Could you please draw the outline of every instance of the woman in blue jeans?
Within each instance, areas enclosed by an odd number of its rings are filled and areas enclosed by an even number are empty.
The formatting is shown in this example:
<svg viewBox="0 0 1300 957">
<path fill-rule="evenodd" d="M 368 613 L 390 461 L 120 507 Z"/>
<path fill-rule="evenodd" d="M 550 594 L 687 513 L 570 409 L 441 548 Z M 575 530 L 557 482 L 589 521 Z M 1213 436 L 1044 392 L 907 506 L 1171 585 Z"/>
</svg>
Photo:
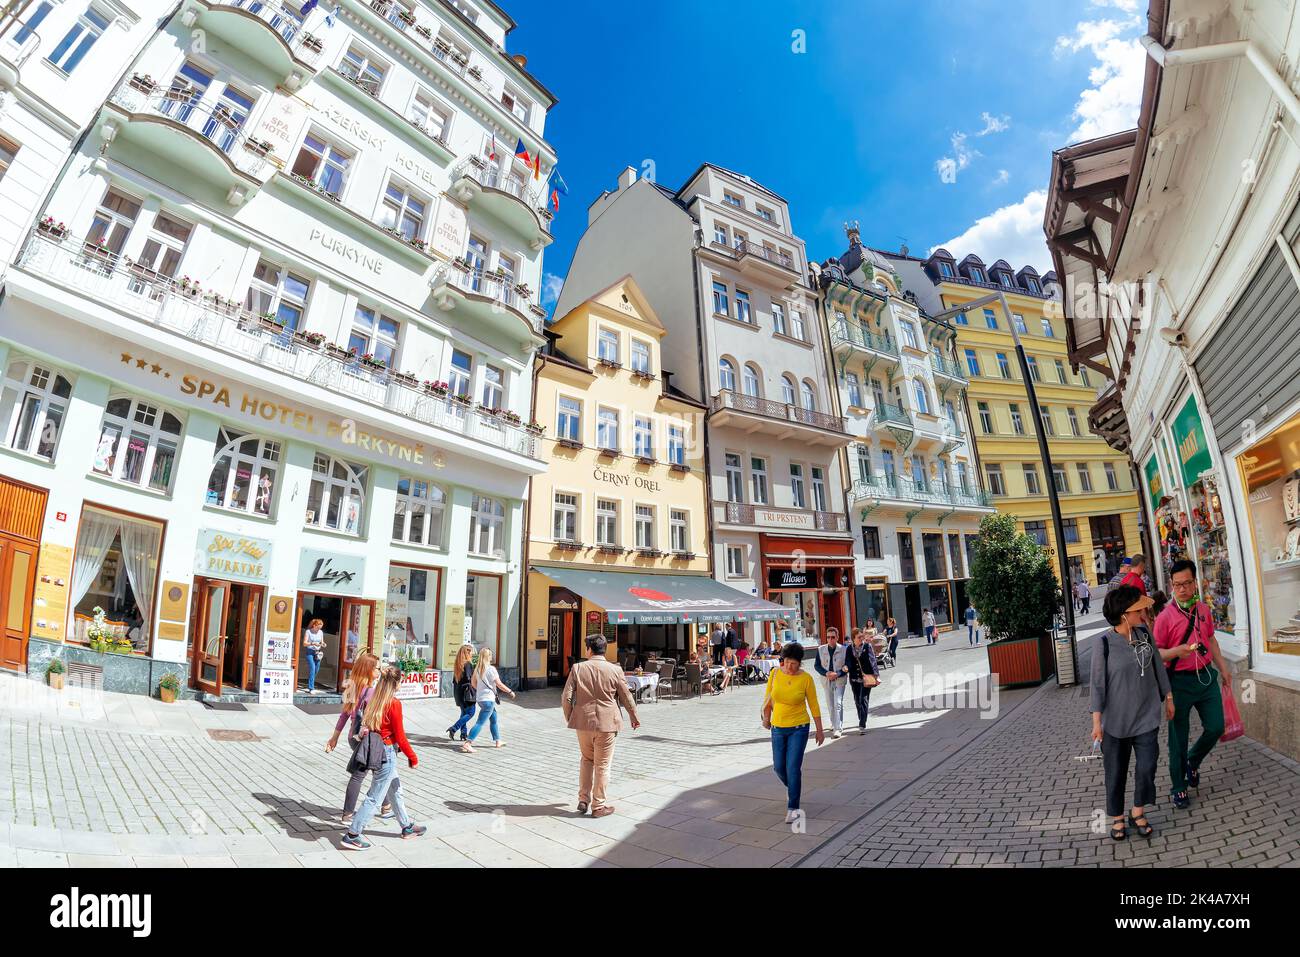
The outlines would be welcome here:
<svg viewBox="0 0 1300 957">
<path fill-rule="evenodd" d="M 460 750 L 465 753 L 475 753 L 471 745 L 485 724 L 489 724 L 494 746 L 499 748 L 505 745 L 500 739 L 496 709 L 498 691 L 509 694 L 512 699 L 516 697 L 515 692 L 501 682 L 497 670 L 493 667 L 491 650 L 485 647 L 478 652 L 478 659 L 474 669 L 474 684 L 479 711 L 479 715 Z"/>
<path fill-rule="evenodd" d="M 824 741 L 824 734 L 813 676 L 800 668 L 804 652 L 802 644 L 790 643 L 783 648 L 780 667 L 773 669 L 769 676 L 762 712 L 763 727 L 771 729 L 774 771 L 787 789 L 788 800 L 785 823 L 793 823 L 800 818 L 801 776 L 802 762 L 809 735 L 809 721 L 815 723 L 815 738 L 819 747 Z"/>
<path fill-rule="evenodd" d="M 458 732 L 462 741 L 467 741 L 467 729 L 476 709 L 476 704 L 474 688 L 474 670 L 472 665 L 473 649 L 471 645 L 462 645 L 455 660 L 453 672 L 454 678 L 453 690 L 455 703 L 461 710 L 459 718 L 447 730 L 450 739 L 454 740 Z"/>
</svg>

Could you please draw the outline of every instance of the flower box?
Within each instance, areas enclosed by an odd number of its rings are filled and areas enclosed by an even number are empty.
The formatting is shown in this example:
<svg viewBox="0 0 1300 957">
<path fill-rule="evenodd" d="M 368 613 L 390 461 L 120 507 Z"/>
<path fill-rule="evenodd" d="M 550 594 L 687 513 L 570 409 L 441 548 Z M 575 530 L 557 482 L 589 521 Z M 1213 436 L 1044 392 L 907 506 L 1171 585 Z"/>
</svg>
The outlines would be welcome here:
<svg viewBox="0 0 1300 957">
<path fill-rule="evenodd" d="M 153 93 L 157 85 L 149 74 L 137 74 L 132 75 L 129 85 L 133 88 L 147 95 Z"/>
<path fill-rule="evenodd" d="M 268 156 L 273 148 L 273 144 L 269 141 L 259 141 L 252 139 L 246 139 L 244 142 L 245 149 L 257 156 L 264 158 Z"/>
<path fill-rule="evenodd" d="M 580 450 L 584 448 L 583 442 L 577 440 L 565 438 L 561 438 L 556 440 L 558 446 L 568 449 L 575 450 Z"/>
<path fill-rule="evenodd" d="M 413 13 L 404 9 L 400 9 L 397 14 L 400 21 L 410 27 L 416 23 L 416 18 Z"/>
<path fill-rule="evenodd" d="M 482 80 L 482 72 L 480 67 L 475 66 L 469 68 L 467 71 L 467 75 L 476 80 Z"/>
<path fill-rule="evenodd" d="M 333 358 L 346 361 L 351 359 L 352 355 L 350 351 L 332 342 L 326 342 L 323 347 L 326 355 Z"/>
<path fill-rule="evenodd" d="M 986 648 L 991 676 L 996 676 L 1000 689 L 1040 685 L 1055 674 L 1055 658 L 1051 632 L 1044 632 L 1041 636 L 1016 639 L 1004 639 L 987 642 Z"/>
<path fill-rule="evenodd" d="M 600 448 L 597 453 L 603 457 L 620 458 L 621 454 L 618 450 L 610 448 Z"/>
<path fill-rule="evenodd" d="M 582 542 L 560 541 L 554 543 L 554 547 L 564 550 L 573 551 L 580 551 L 585 547 Z"/>
<path fill-rule="evenodd" d="M 662 557 L 663 553 L 662 551 L 656 548 L 636 548 L 637 557 L 652 558 Z"/>
<path fill-rule="evenodd" d="M 392 372 L 391 377 L 392 381 L 405 386 L 416 387 L 419 381 L 417 376 L 413 374 L 404 372 Z"/>
<path fill-rule="evenodd" d="M 465 396 L 457 394 L 449 394 L 448 397 L 453 403 L 467 407 L 472 404 L 472 400 L 469 396 Z"/>
<path fill-rule="evenodd" d="M 468 261 L 461 258 L 457 258 L 450 261 L 450 266 L 464 273 L 468 273 L 471 267 Z"/>
<path fill-rule="evenodd" d="M 415 32 L 426 39 L 432 39 L 432 32 L 430 28 L 426 26 L 418 25 L 415 28 Z"/>
<path fill-rule="evenodd" d="M 674 551 L 671 556 L 673 560 L 693 560 L 696 556 L 694 552 L 686 551 Z"/>
<path fill-rule="evenodd" d="M 278 318 L 272 314 L 262 314 L 257 317 L 257 322 L 261 327 L 277 333 L 284 331 L 284 324 L 278 320 Z"/>
<path fill-rule="evenodd" d="M 66 235 L 67 229 L 64 223 L 54 221 L 52 217 L 47 217 L 39 222 L 39 230 L 55 238 L 61 238 Z"/>
<path fill-rule="evenodd" d="M 376 358 L 368 354 L 360 357 L 360 363 L 364 366 L 375 371 L 385 371 L 389 368 L 385 362 Z"/>
<path fill-rule="evenodd" d="M 653 465 L 657 464 L 657 459 L 652 456 L 638 456 L 637 458 L 638 464 L 645 465 Z"/>
<path fill-rule="evenodd" d="M 319 53 L 323 48 L 323 42 L 321 38 L 309 33 L 302 34 L 301 45 L 305 48 Z"/>
<path fill-rule="evenodd" d="M 422 385 L 423 391 L 427 394 L 439 397 L 445 397 L 449 390 L 449 386 L 446 382 L 438 381 L 425 381 Z"/>
<path fill-rule="evenodd" d="M 598 360 L 598 365 L 603 368 L 614 370 L 622 369 L 621 363 L 615 360 L 602 358 Z"/>
<path fill-rule="evenodd" d="M 542 424 L 535 422 L 531 422 L 524 427 L 526 431 L 535 436 L 541 436 L 545 433 L 545 428 Z"/>
<path fill-rule="evenodd" d="M 598 547 L 598 552 L 603 555 L 621 555 L 624 551 L 620 546 L 604 544 L 599 546 Z"/>
<path fill-rule="evenodd" d="M 670 466 L 671 471 L 681 473 L 686 473 L 690 472 L 690 466 L 683 463 L 672 463 Z"/>
<path fill-rule="evenodd" d="M 633 377 L 645 381 L 654 381 L 657 377 L 655 374 L 646 370 L 633 370 L 632 373 Z"/>
<path fill-rule="evenodd" d="M 295 341 L 307 348 L 313 350 L 317 350 L 321 347 L 325 340 L 324 334 L 319 332 L 310 332 L 294 331 L 294 337 Z"/>
</svg>

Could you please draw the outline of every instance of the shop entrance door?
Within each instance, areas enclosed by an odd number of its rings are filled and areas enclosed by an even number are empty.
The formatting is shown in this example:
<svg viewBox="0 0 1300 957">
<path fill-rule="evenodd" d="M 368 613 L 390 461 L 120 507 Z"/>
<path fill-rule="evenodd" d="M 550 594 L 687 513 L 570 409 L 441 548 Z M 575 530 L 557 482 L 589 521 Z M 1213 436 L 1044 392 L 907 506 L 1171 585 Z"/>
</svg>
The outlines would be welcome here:
<svg viewBox="0 0 1300 957">
<path fill-rule="evenodd" d="M 222 692 L 224 665 L 223 661 L 227 635 L 228 618 L 232 587 L 230 582 L 196 578 L 195 593 L 195 613 L 193 617 L 193 641 L 192 682 L 194 687 L 214 696 L 220 696 Z"/>
<path fill-rule="evenodd" d="M 260 619 L 262 604 L 262 587 L 231 582 L 226 631 L 227 638 L 222 659 L 223 683 L 249 690 L 256 690 L 257 665 L 261 634 Z"/>
<path fill-rule="evenodd" d="M 295 689 L 301 684 L 305 686 L 309 672 L 303 645 L 304 634 L 313 619 L 320 619 L 322 623 L 321 629 L 325 637 L 325 653 L 320 663 L 316 678 L 316 688 L 330 688 L 336 684 L 338 677 L 337 665 L 342 655 L 345 635 L 343 612 L 344 600 L 338 597 L 304 592 L 299 594 L 295 630 L 294 662 L 295 666 Z"/>
<path fill-rule="evenodd" d="M 45 490 L 6 480 L 0 480 L 0 667 L 25 672 L 33 596 L 36 581 L 37 559 L 47 495 Z"/>
<path fill-rule="evenodd" d="M 566 681 L 570 665 L 570 659 L 576 654 L 574 644 L 576 613 L 572 610 L 551 609 L 548 616 L 547 679 L 549 684 L 561 684 Z"/>
<path fill-rule="evenodd" d="M 345 599 L 343 605 L 343 621 L 345 625 L 345 639 L 339 648 L 338 682 L 337 687 L 341 691 L 356 657 L 363 651 L 375 653 L 374 630 L 375 604 L 374 600 L 358 599 Z"/>
</svg>

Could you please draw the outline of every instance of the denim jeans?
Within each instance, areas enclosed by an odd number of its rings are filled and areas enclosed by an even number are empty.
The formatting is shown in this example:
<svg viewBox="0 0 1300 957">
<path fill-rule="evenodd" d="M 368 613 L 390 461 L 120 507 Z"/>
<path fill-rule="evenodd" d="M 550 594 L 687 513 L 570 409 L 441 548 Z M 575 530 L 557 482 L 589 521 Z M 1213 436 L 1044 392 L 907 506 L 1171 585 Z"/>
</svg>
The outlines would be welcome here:
<svg viewBox="0 0 1300 957">
<path fill-rule="evenodd" d="M 968 644 L 975 644 L 975 636 L 976 630 L 974 624 L 968 624 Z"/>
<path fill-rule="evenodd" d="M 833 682 L 823 678 L 823 683 L 826 691 L 827 707 L 826 709 L 832 731 L 842 730 L 844 709 L 844 695 L 847 678 L 842 676 Z"/>
<path fill-rule="evenodd" d="M 313 653 L 309 652 L 307 655 L 308 675 L 308 679 L 307 686 L 308 690 L 313 690 L 316 678 L 320 665 L 320 659 Z"/>
<path fill-rule="evenodd" d="M 478 702 L 479 712 L 478 718 L 468 734 L 468 741 L 474 741 L 486 722 L 490 725 L 490 733 L 494 742 L 500 739 L 495 701 Z"/>
<path fill-rule="evenodd" d="M 343 810 L 343 814 L 352 814 L 356 808 L 361 787 L 368 772 L 363 769 L 351 773 L 345 792 L 345 798 Z M 391 804 L 394 792 L 398 783 L 395 777 L 387 795 L 384 799 L 384 803 Z"/>
<path fill-rule="evenodd" d="M 354 818 L 350 833 L 360 835 L 366 826 L 379 809 L 382 800 L 387 794 L 399 823 L 403 829 L 412 823 L 405 809 L 400 782 L 397 776 L 396 750 L 393 745 L 385 745 L 384 750 L 385 756 L 381 768 L 374 772 L 373 781 L 364 801 Z"/>
<path fill-rule="evenodd" d="M 787 806 L 790 811 L 799 809 L 801 790 L 801 772 L 802 762 L 809 736 L 809 724 L 805 724 L 793 727 L 772 727 L 773 766 L 777 776 L 787 788 L 788 798 Z"/>
<path fill-rule="evenodd" d="M 468 725 L 476 710 L 476 703 L 470 703 L 462 707 L 460 716 L 454 724 L 449 729 L 449 733 L 452 733 L 464 730 Z"/>
<path fill-rule="evenodd" d="M 871 688 L 862 681 L 853 681 L 851 683 L 860 729 L 865 729 L 868 717 L 869 701 Z"/>
</svg>

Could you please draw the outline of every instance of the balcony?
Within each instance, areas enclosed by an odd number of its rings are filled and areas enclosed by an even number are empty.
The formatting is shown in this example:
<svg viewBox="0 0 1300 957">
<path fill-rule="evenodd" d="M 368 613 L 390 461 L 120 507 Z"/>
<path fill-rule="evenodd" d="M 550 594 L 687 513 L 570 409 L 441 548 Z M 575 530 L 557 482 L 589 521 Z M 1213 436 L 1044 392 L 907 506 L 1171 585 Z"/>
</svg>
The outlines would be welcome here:
<svg viewBox="0 0 1300 957">
<path fill-rule="evenodd" d="M 731 246 L 717 242 L 711 242 L 707 248 L 717 254 L 733 260 L 740 272 L 750 278 L 787 290 L 792 288 L 800 282 L 800 276 L 796 261 L 790 256 L 770 247 L 745 240 Z"/>
<path fill-rule="evenodd" d="M 888 361 L 899 362 L 900 358 L 897 344 L 889 336 L 881 336 L 864 328 L 857 323 L 846 320 L 835 320 L 831 325 L 830 335 L 832 350 L 837 352 L 856 351 L 870 354 Z"/>
<path fill-rule="evenodd" d="M 886 474 L 855 482 L 849 492 L 850 502 L 881 500 L 949 508 L 972 509 L 991 509 L 987 494 L 982 490 L 934 482 L 917 482 L 904 476 Z"/>
<path fill-rule="evenodd" d="M 249 57 L 266 66 L 287 90 L 294 92 L 315 75 L 323 46 L 322 38 L 303 31 L 304 16 L 298 11 L 299 4 L 282 3 L 274 0 L 185 0 L 181 13 L 181 21 L 186 27 L 204 30 L 227 41 Z"/>
<path fill-rule="evenodd" d="M 845 421 L 842 417 L 801 408 L 796 405 L 777 402 L 728 390 L 721 390 L 711 400 L 709 417 L 711 426 L 736 428 L 747 433 L 764 433 L 779 439 L 790 439 L 814 445 L 843 446 L 853 439 L 847 434 Z"/>
<path fill-rule="evenodd" d="M 790 508 L 782 508 L 731 502 L 715 504 L 715 518 L 720 523 L 756 529 L 777 530 L 813 531 L 835 533 L 846 533 L 848 529 L 846 516 L 842 513 Z"/>
<path fill-rule="evenodd" d="M 441 311 L 457 313 L 457 317 L 467 330 L 478 332 L 483 328 L 519 342 L 520 348 L 529 348 L 542 341 L 542 330 L 546 312 L 537 302 L 527 298 L 512 279 L 472 268 L 461 259 L 448 264 L 440 264 L 430 281 L 435 303 Z"/>
<path fill-rule="evenodd" d="M 953 360 L 942 356 L 931 354 L 931 365 L 935 374 L 957 382 L 964 385 L 968 383 L 969 379 L 960 364 Z"/>
<path fill-rule="evenodd" d="M 298 393 L 305 403 L 311 404 L 311 386 L 409 420 L 413 429 L 432 427 L 448 445 L 465 445 L 467 439 L 481 452 L 500 450 L 538 461 L 538 438 L 533 432 L 446 396 L 433 395 L 388 370 L 371 368 L 353 358 L 332 354 L 299 334 L 275 328 L 240 310 L 235 303 L 191 289 L 86 241 L 37 229 L 30 236 L 16 266 L 71 293 L 124 313 L 123 325 L 134 321 L 256 365 L 267 372 L 281 374 L 309 386 Z M 156 333 L 143 329 L 130 331 L 146 341 L 160 338 Z"/>
<path fill-rule="evenodd" d="M 505 171 L 493 168 L 479 156 L 470 156 L 458 163 L 451 172 L 451 191 L 458 200 L 470 205 L 504 223 L 527 241 L 533 250 L 540 250 L 554 241 L 549 229 L 552 215 L 539 192 L 530 189 L 527 181 L 510 173 L 508 166 Z"/>
<path fill-rule="evenodd" d="M 259 187 L 274 167 L 268 160 L 270 145 L 257 142 L 244 132 L 245 117 L 236 116 L 221 104 L 196 103 L 190 91 L 176 88 L 161 90 L 149 77 L 136 75 L 113 92 L 101 124 L 107 143 L 127 143 L 161 163 L 186 170 L 223 189 L 229 204 L 238 206 Z"/>
</svg>

